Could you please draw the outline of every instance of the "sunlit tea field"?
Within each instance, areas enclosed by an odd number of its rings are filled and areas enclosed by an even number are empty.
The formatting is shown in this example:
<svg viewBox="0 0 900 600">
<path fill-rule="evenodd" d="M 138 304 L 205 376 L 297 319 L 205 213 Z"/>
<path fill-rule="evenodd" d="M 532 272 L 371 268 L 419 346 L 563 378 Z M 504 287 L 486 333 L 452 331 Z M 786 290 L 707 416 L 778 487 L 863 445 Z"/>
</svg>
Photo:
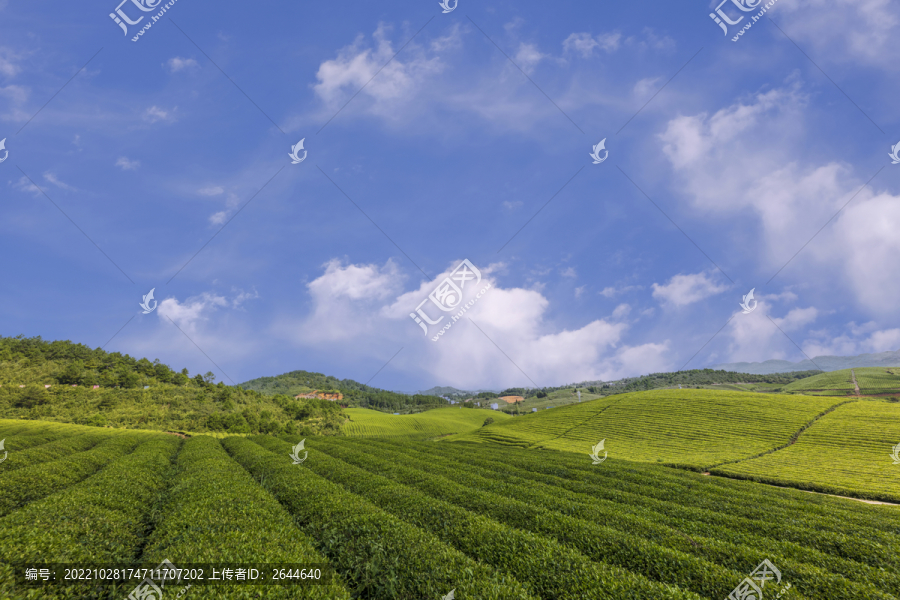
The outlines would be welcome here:
<svg viewBox="0 0 900 600">
<path fill-rule="evenodd" d="M 894 506 L 878 506 L 608 457 L 597 465 L 585 454 L 464 442 L 451 443 L 371 437 L 306 437 L 301 463 L 291 459 L 301 438 L 289 436 L 180 437 L 166 434 L 3 420 L 0 429 L 8 456 L 0 465 L 0 598 L 127 598 L 136 584 L 24 587 L 14 580 L 15 567 L 40 562 L 122 565 L 169 562 L 176 564 L 254 563 L 318 565 L 324 574 L 316 585 L 196 585 L 171 591 L 186 598 L 414 598 L 501 599 L 585 598 L 723 599 L 767 559 L 781 574 L 765 588 L 786 598 L 897 600 L 900 583 L 900 514 Z"/>
</svg>

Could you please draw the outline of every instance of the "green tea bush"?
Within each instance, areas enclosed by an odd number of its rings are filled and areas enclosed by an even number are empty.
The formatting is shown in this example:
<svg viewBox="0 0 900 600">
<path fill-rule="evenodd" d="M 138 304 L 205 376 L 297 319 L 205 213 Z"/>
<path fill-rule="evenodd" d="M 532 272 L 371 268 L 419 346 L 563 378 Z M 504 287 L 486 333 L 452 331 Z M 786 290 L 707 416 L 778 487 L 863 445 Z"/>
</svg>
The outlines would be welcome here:
<svg viewBox="0 0 900 600">
<path fill-rule="evenodd" d="M 163 435 L 141 435 L 143 442 L 131 453 L 114 460 L 94 475 L 58 493 L 31 504 L 0 519 L 0 547 L 4 548 L 0 567 L 0 598 L 32 597 L 46 600 L 107 597 L 124 598 L 135 585 L 114 585 L 95 589 L 92 585 L 48 587 L 29 590 L 30 596 L 25 596 L 12 579 L 12 564 L 47 562 L 130 566 L 135 561 L 143 544 L 151 513 L 161 492 L 168 484 L 173 459 L 180 444 L 179 437 Z M 124 436 L 114 439 L 119 442 Z"/>
<path fill-rule="evenodd" d="M 188 440 L 179 454 L 172 486 L 166 494 L 158 514 L 158 520 L 145 548 L 142 561 L 159 565 L 166 558 L 177 566 L 193 563 L 207 564 L 274 563 L 305 566 L 328 564 L 327 560 L 315 550 L 313 541 L 298 529 L 289 513 L 238 464 L 227 453 L 215 438 L 200 436 Z M 349 600 L 350 595 L 334 572 L 330 584 L 289 587 L 246 585 L 220 586 L 195 586 L 190 589 L 190 598 L 293 598 Z"/>
<path fill-rule="evenodd" d="M 90 450 L 17 470 L 3 476 L 0 480 L 0 517 L 28 503 L 65 489 L 97 472 L 108 463 L 130 452 L 141 442 L 147 439 L 147 434 L 129 433 L 111 437 Z"/>
<path fill-rule="evenodd" d="M 246 439 L 234 437 L 223 440 L 223 445 L 233 457 L 271 492 L 291 513 L 302 530 L 317 541 L 319 549 L 342 576 L 355 597 L 371 600 L 390 600 L 398 598 L 440 598 L 455 588 L 458 600 L 477 598 L 487 600 L 536 600 L 529 590 L 511 576 L 500 573 L 439 541 L 435 536 L 412 525 L 405 519 L 394 516 L 310 471 L 306 466 L 310 461 L 325 456 L 318 454 L 301 465 L 292 465 L 287 451 L 275 454 Z"/>
<path fill-rule="evenodd" d="M 603 506 L 622 515 L 629 514 L 675 528 L 697 539 L 703 536 L 768 555 L 785 557 L 796 563 L 807 563 L 846 578 L 890 592 L 900 589 L 900 578 L 894 570 L 880 568 L 855 559 L 866 555 L 854 549 L 870 547 L 869 533 L 880 536 L 888 549 L 897 547 L 897 520 L 891 513 L 873 512 L 867 507 L 825 497 L 818 497 L 789 490 L 760 489 L 752 484 L 718 479 L 647 465 L 606 461 L 601 469 L 591 467 L 589 462 L 568 453 L 552 452 L 518 452 L 507 449 L 493 449 L 488 456 L 483 448 L 462 444 L 431 444 L 428 451 L 436 455 L 452 457 L 468 464 L 492 468 L 501 477 L 513 476 L 544 483 L 554 488 L 575 492 L 596 506 Z M 801 537 L 803 532 L 811 535 L 821 528 L 843 538 L 843 547 L 851 550 L 851 556 L 828 547 L 822 549 L 793 540 L 773 539 L 770 532 L 786 527 Z M 744 519 L 733 519 L 729 513 L 734 510 L 745 513 Z"/>
<path fill-rule="evenodd" d="M 91 433 L 85 433 L 66 437 L 31 447 L 23 450 L 19 449 L 12 451 L 7 458 L 0 465 L 0 473 L 4 474 L 15 470 L 58 459 L 65 459 L 73 454 L 86 451 L 116 434 L 106 431 L 99 431 Z"/>
<path fill-rule="evenodd" d="M 430 497 L 423 493 L 311 449 L 310 456 L 304 465 L 310 469 L 396 515 L 411 524 L 431 532 L 446 543 L 455 547 L 466 554 L 507 572 L 514 577 L 530 585 L 540 597 L 561 598 L 604 598 L 609 600 L 643 598 L 668 599 L 698 599 L 699 595 L 673 586 L 650 581 L 644 577 L 611 565 L 594 562 L 584 555 L 554 539 L 517 529 L 447 502 Z M 290 449 L 290 443 L 257 435 L 253 440 L 276 451 Z M 333 446 L 327 445 L 326 452 L 332 452 Z"/>
<path fill-rule="evenodd" d="M 500 515 L 508 522 L 525 529 L 542 530 L 589 553 L 593 546 L 602 543 L 609 545 L 597 552 L 596 559 L 614 563 L 661 581 L 667 581 L 713 597 L 725 596 L 743 576 L 741 572 L 759 560 L 760 551 L 737 544 L 724 543 L 714 537 L 697 536 L 692 538 L 676 529 L 624 511 L 621 505 L 600 501 L 590 496 L 573 493 L 561 488 L 517 477 L 505 466 L 491 469 L 477 466 L 465 458 L 458 461 L 442 456 L 436 461 L 433 448 L 411 443 L 377 442 L 365 444 L 350 439 L 342 440 L 340 446 L 353 446 L 371 457 L 373 445 L 383 451 L 379 455 L 392 457 L 390 461 L 453 480 L 456 487 L 428 478 L 426 482 L 429 488 L 440 491 L 441 497 L 486 515 L 498 511 L 506 504 Z M 812 597 L 867 600 L 893 598 L 870 585 L 854 582 L 796 560 L 788 559 L 769 549 L 768 554 L 797 592 Z M 558 516 L 548 519 L 540 509 L 550 509 L 561 515 L 576 517 L 576 522 L 570 525 Z M 727 588 L 724 592 L 709 587 L 716 572 L 722 573 L 720 584 Z M 335 444 L 323 439 L 318 445 L 330 452 Z M 616 534 L 597 530 L 600 523 L 616 530 Z M 472 490 L 492 492 L 480 499 Z M 657 546 L 638 543 L 642 539 L 654 542 Z M 701 497 L 705 494 L 694 487 L 694 494 Z M 677 556 L 682 553 L 694 555 L 686 558 Z M 722 570 L 722 566 L 730 569 L 730 575 Z"/>
</svg>

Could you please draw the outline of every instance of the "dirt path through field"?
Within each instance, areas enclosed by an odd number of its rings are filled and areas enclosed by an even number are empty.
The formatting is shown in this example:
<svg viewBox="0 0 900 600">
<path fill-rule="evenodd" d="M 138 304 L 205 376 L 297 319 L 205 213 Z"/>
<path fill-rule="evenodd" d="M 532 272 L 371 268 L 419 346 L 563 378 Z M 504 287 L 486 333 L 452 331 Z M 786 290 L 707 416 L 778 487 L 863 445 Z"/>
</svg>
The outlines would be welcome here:
<svg viewBox="0 0 900 600">
<path fill-rule="evenodd" d="M 858 398 L 860 395 L 860 389 L 857 382 L 855 375 L 855 371 L 851 368 L 851 373 L 852 381 L 855 387 L 855 392 Z"/>
<path fill-rule="evenodd" d="M 851 500 L 868 504 L 879 505 L 900 506 L 900 504 L 888 502 L 864 499 L 857 498 L 824 493 L 808 490 L 804 490 L 788 486 L 775 485 L 761 482 L 756 482 L 768 486 L 794 490 L 803 492 Z M 744 481 L 743 479 L 730 477 L 723 475 L 713 475 L 709 472 L 703 472 L 702 475 L 720 477 L 735 480 Z"/>
</svg>

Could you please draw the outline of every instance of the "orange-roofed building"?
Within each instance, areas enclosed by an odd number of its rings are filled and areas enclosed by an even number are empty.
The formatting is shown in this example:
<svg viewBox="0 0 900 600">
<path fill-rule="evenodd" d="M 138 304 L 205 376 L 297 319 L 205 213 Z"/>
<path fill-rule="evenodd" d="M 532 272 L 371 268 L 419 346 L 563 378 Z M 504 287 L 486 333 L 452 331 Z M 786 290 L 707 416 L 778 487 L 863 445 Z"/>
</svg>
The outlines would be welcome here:
<svg viewBox="0 0 900 600">
<path fill-rule="evenodd" d="M 318 390 L 312 390 L 314 391 L 306 394 L 299 394 L 295 396 L 295 399 L 324 399 L 332 401 L 338 401 L 343 400 L 343 394 L 339 392 L 322 392 Z"/>
<path fill-rule="evenodd" d="M 524 397 L 520 396 L 503 396 L 505 397 L 501 397 L 498 399 L 504 400 L 506 403 L 511 404 L 524 401 Z"/>
</svg>

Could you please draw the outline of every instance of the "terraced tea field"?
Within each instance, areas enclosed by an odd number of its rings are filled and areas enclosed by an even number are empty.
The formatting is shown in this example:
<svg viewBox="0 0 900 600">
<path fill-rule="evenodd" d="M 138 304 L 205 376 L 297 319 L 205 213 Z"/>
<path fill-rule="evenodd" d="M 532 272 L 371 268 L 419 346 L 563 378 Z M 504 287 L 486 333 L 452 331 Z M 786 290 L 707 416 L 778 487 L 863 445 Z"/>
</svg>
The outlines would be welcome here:
<svg viewBox="0 0 900 600">
<path fill-rule="evenodd" d="M 619 396 L 521 417 L 448 438 L 449 442 L 466 441 L 532 448 L 552 448 L 584 455 L 599 441 L 605 439 L 605 450 L 616 459 L 658 463 L 835 494 L 900 503 L 900 471 L 890 458 L 891 448 L 900 442 L 900 404 L 881 399 L 792 396 L 697 390 L 660 390 Z"/>
<path fill-rule="evenodd" d="M 765 593 L 787 599 L 897 600 L 900 587 L 900 508 L 870 505 L 611 458 L 598 466 L 582 454 L 458 442 L 453 444 L 392 438 L 308 437 L 303 462 L 295 465 L 289 455 L 298 438 L 265 436 L 195 437 L 184 440 L 173 435 L 0 420 L 0 435 L 10 454 L 0 465 L 0 599 L 126 598 L 137 582 L 25 588 L 13 578 L 15 564 L 50 562 L 127 566 L 141 564 L 316 564 L 324 575 L 318 585 L 201 585 L 166 587 L 164 598 L 443 599 L 452 589 L 458 600 L 613 599 L 722 600 L 766 558 L 781 571 L 781 583 L 768 582 Z"/>
<path fill-rule="evenodd" d="M 373 410 L 360 408 L 350 408 L 343 411 L 351 419 L 342 426 L 343 435 L 358 437 L 385 436 L 410 436 L 433 437 L 472 431 L 481 427 L 487 418 L 493 418 L 496 423 L 514 418 L 504 413 L 487 409 L 472 409 L 453 407 L 447 407 L 416 414 L 400 415 L 389 414 Z"/>
<path fill-rule="evenodd" d="M 895 393 L 900 394 L 900 368 L 876 368 L 864 368 L 854 369 L 861 394 L 884 394 Z"/>
<path fill-rule="evenodd" d="M 800 435 L 795 443 L 786 448 L 760 457 L 710 469 L 714 473 L 836 494 L 844 494 L 851 492 L 853 496 L 900 503 L 900 465 L 895 465 L 890 457 L 892 447 L 900 443 L 900 404 L 861 400 L 841 405 L 832 412 L 817 420 L 815 424 Z"/>
<path fill-rule="evenodd" d="M 886 367 L 863 367 L 825 373 L 797 381 L 784 387 L 783 391 L 787 393 L 798 393 L 820 395 L 838 395 L 843 396 L 855 394 L 855 387 L 852 381 L 852 372 L 854 372 L 859 386 L 861 395 L 878 395 L 895 393 L 900 395 L 900 368 Z"/>
<path fill-rule="evenodd" d="M 502 443 L 526 447 L 559 449 L 583 454 L 602 439 L 606 439 L 606 448 L 614 457 L 632 460 L 702 467 L 727 461 L 748 458 L 788 442 L 794 433 L 817 415 L 840 401 L 836 399 L 795 397 L 722 391 L 692 390 L 658 390 L 612 396 L 599 400 L 519 417 L 448 439 Z"/>
</svg>

